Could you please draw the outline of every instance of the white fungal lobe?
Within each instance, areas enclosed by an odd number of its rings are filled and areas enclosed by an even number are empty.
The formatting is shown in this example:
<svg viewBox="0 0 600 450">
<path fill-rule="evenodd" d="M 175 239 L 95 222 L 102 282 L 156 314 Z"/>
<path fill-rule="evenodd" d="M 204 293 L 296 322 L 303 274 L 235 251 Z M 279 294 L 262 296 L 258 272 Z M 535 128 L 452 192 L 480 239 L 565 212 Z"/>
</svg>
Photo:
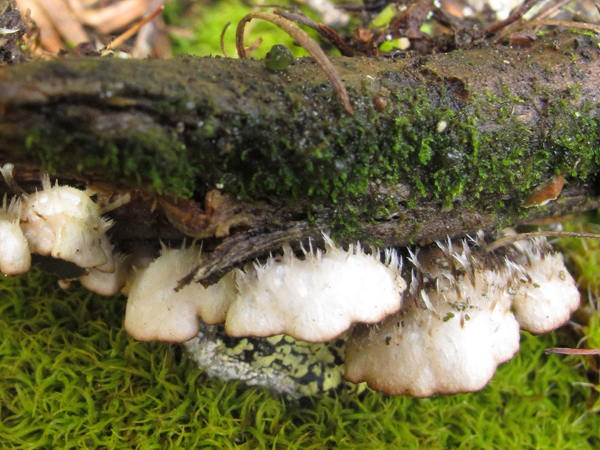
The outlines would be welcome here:
<svg viewBox="0 0 600 450">
<path fill-rule="evenodd" d="M 552 252 L 545 240 L 538 239 L 519 242 L 513 244 L 520 256 L 516 261 L 510 261 L 518 281 L 509 291 L 512 296 L 512 304 L 516 318 L 522 329 L 537 334 L 549 332 L 557 328 L 567 322 L 572 312 L 578 308 L 580 303 L 580 296 L 576 283 L 566 268 L 561 254 Z"/>
<path fill-rule="evenodd" d="M 429 280 L 429 284 L 416 289 L 417 294 L 405 299 L 403 309 L 374 328 L 357 327 L 347 344 L 345 377 L 352 382 L 366 381 L 370 387 L 394 395 L 404 394 L 420 397 L 426 397 L 438 393 L 453 393 L 474 391 L 483 388 L 492 377 L 498 365 L 512 358 L 519 348 L 519 325 L 510 311 L 510 301 L 504 291 L 501 276 L 493 271 L 474 269 L 469 262 L 466 268 L 459 263 L 461 254 L 456 253 L 457 258 L 449 269 L 432 263 L 436 258 L 437 249 L 431 248 L 423 253 L 421 259 L 431 259 L 426 264 L 418 263 L 421 269 L 436 276 L 436 280 Z M 463 276 L 455 276 L 458 271 Z"/>
<path fill-rule="evenodd" d="M 338 248 L 326 237 L 326 251 L 305 251 L 304 258 L 298 258 L 290 248 L 284 248 L 283 254 L 230 273 L 209 289 L 193 283 L 176 292 L 177 283 L 202 260 L 198 249 L 163 249 L 160 257 L 134 274 L 130 287 L 125 326 L 134 337 L 145 340 L 185 341 L 195 336 L 199 329 L 198 317 L 210 324 L 225 323 L 225 331 L 232 337 L 265 337 L 284 334 L 302 341 L 329 342 L 357 323 L 346 345 L 346 378 L 356 383 L 366 381 L 370 387 L 395 395 L 406 394 L 420 397 L 480 390 L 492 378 L 498 365 L 508 361 L 519 349 L 519 327 L 534 332 L 547 331 L 562 324 L 579 301 L 578 292 L 559 255 L 554 254 L 544 239 L 515 244 L 490 254 L 486 252 L 482 234 L 470 245 L 465 241 L 430 246 L 408 257 L 412 267 L 405 270 L 403 279 L 399 259 L 394 251 L 387 251 L 383 263 L 378 252 L 366 254 L 359 245 L 345 250 Z M 411 278 L 410 289 L 404 280 Z"/>
<path fill-rule="evenodd" d="M 108 258 L 103 250 L 101 240 L 112 224 L 101 217 L 99 208 L 85 192 L 69 186 L 51 186 L 49 179 L 46 175 L 43 179 L 43 190 L 30 195 L 23 203 L 21 214 L 21 226 L 26 237 L 32 252 L 70 261 L 81 267 L 95 267 L 106 263 Z"/>
<path fill-rule="evenodd" d="M 199 283 L 190 284 L 176 291 L 179 280 L 188 274 L 198 262 L 200 257 L 199 249 L 195 247 L 187 249 L 183 247 L 179 249 L 162 248 L 161 255 L 146 268 L 134 270 L 132 283 L 129 289 L 125 321 L 125 328 L 134 338 L 145 341 L 156 340 L 172 342 L 182 342 L 193 338 L 199 331 L 198 316 L 208 323 L 221 323 L 225 317 L 225 313 L 235 294 L 235 284 L 231 275 L 224 277 L 218 284 L 205 288 Z"/>
<path fill-rule="evenodd" d="M 484 241 L 480 235 L 474 250 L 464 241 L 454 247 L 450 240 L 447 245 L 439 244 L 409 258 L 414 267 L 409 297 L 405 298 L 402 310 L 374 327 L 356 327 L 346 346 L 346 379 L 355 382 L 366 381 L 370 387 L 394 395 L 405 394 L 422 397 L 440 393 L 446 394 L 475 391 L 484 387 L 493 375 L 498 365 L 511 359 L 519 347 L 519 327 L 532 332 L 548 332 L 563 324 L 579 303 L 579 295 L 575 283 L 565 269 L 561 255 L 553 254 L 545 239 L 517 243 L 509 248 L 491 255 L 476 246 Z"/>
<path fill-rule="evenodd" d="M 52 186 L 47 175 L 42 178 L 43 190 L 28 195 L 17 185 L 12 176 L 12 165 L 6 165 L 0 169 L 11 189 L 20 193 L 20 197 L 14 196 L 7 208 L 5 198 L 3 207 L 0 211 L 0 270 L 7 275 L 14 275 L 27 272 L 31 265 L 31 253 L 36 253 L 71 262 L 86 269 L 86 274 L 80 277 L 82 284 L 92 291 L 105 295 L 115 295 L 122 289 L 129 271 L 129 260 L 115 251 L 106 234 L 113 223 L 101 217 L 100 206 L 91 199 L 88 192 L 71 187 L 57 185 Z M 67 286 L 68 282 L 64 279 L 62 285 Z"/>
<path fill-rule="evenodd" d="M 20 200 L 13 198 L 8 206 L 6 197 L 4 197 L 3 205 L 0 211 L 0 271 L 7 275 L 15 275 L 25 273 L 30 270 L 31 262 L 31 255 L 27 240 L 20 227 L 19 217 L 20 217 L 21 204 Z"/>
<path fill-rule="evenodd" d="M 386 254 L 386 264 L 381 263 L 379 252 L 372 255 L 365 254 L 360 246 L 350 247 L 348 251 L 336 248 L 331 240 L 326 238 L 326 253 L 317 250 L 305 252 L 305 259 L 299 260 L 289 248 L 285 248 L 283 256 L 269 259 L 265 265 L 258 265 L 238 273 L 238 295 L 228 311 L 225 326 L 227 333 L 232 336 L 267 336 L 286 334 L 300 340 L 312 342 L 324 342 L 332 339 L 343 333 L 355 322 L 374 323 L 399 310 L 406 284 L 400 275 L 398 257 L 393 251 Z"/>
<path fill-rule="evenodd" d="M 88 289 L 101 295 L 110 296 L 119 294 L 125 285 L 128 276 L 131 269 L 130 263 L 128 257 L 117 252 L 113 253 L 111 249 L 107 255 L 110 262 L 98 267 L 90 268 L 87 273 L 79 278 L 82 285 Z M 109 266 L 113 270 L 107 270 Z"/>
<path fill-rule="evenodd" d="M 380 261 L 379 254 L 366 255 L 359 246 L 350 248 L 348 252 L 339 249 L 327 238 L 327 253 L 308 251 L 304 260 L 298 259 L 288 248 L 281 257 L 270 257 L 264 265 L 259 264 L 231 272 L 217 283 L 207 288 L 195 282 L 176 291 L 177 283 L 196 266 L 201 258 L 196 248 L 174 250 L 164 248 L 160 256 L 147 267 L 134 273 L 129 290 L 125 326 L 128 332 L 138 339 L 149 340 L 185 341 L 192 338 L 198 331 L 197 317 L 210 324 L 225 323 L 226 331 L 232 336 L 268 336 L 284 334 L 309 342 L 325 342 L 341 334 L 356 322 L 376 323 L 399 309 L 406 284 L 400 276 L 398 259 L 395 253 L 388 251 L 385 264 Z"/>
<path fill-rule="evenodd" d="M 519 328 L 506 305 L 491 310 L 481 305 L 471 305 L 463 312 L 456 311 L 449 303 L 438 303 L 439 299 L 436 295 L 433 301 L 437 308 L 437 314 L 414 305 L 385 320 L 372 336 L 367 328 L 357 329 L 348 343 L 346 358 L 346 379 L 355 382 L 366 381 L 371 388 L 394 395 L 410 395 L 420 397 L 427 397 L 437 393 L 454 393 L 475 391 L 484 387 L 494 374 L 497 366 L 510 359 L 519 348 Z"/>
</svg>

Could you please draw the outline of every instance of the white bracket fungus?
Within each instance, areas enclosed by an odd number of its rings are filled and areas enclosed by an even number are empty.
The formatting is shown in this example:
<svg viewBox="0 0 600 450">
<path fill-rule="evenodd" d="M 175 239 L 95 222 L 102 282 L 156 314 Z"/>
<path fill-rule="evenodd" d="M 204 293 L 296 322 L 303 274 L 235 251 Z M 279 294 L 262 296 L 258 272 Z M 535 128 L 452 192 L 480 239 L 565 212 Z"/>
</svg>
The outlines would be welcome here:
<svg viewBox="0 0 600 450">
<path fill-rule="evenodd" d="M 401 311 L 374 327 L 356 327 L 347 344 L 345 379 L 355 382 L 366 381 L 370 387 L 394 395 L 405 394 L 422 397 L 440 393 L 446 394 L 475 391 L 484 387 L 493 375 L 498 365 L 509 360 L 519 348 L 519 325 L 531 332 L 547 332 L 563 324 L 579 302 L 579 294 L 572 278 L 568 275 L 561 256 L 552 253 L 544 238 L 515 245 L 504 253 L 490 255 L 481 250 L 474 253 L 465 241 L 455 249 L 450 241 L 447 246 L 438 243 L 439 249 L 431 247 L 419 255 L 409 258 L 424 281 L 415 278 L 410 289 L 411 297 L 406 299 Z"/>
<path fill-rule="evenodd" d="M 235 294 L 235 285 L 232 272 L 216 284 L 207 288 L 198 283 L 190 284 L 176 291 L 179 280 L 188 274 L 198 262 L 200 258 L 200 250 L 193 246 L 191 248 L 171 249 L 163 248 L 159 257 L 146 268 L 133 269 L 132 280 L 129 289 L 125 320 L 125 330 L 135 338 L 143 341 L 158 340 L 172 342 L 182 342 L 193 338 L 199 331 L 198 315 L 207 323 L 223 323 L 225 314 Z"/>
<path fill-rule="evenodd" d="M 572 312 L 578 308 L 580 303 L 580 296 L 576 283 L 564 265 L 562 254 L 552 252 L 545 239 L 535 239 L 512 244 L 517 251 L 516 255 L 510 255 L 517 261 L 510 261 L 515 270 L 518 283 L 509 289 L 509 293 L 513 295 L 512 304 L 516 318 L 521 328 L 535 334 L 547 333 L 559 327 L 568 321 Z"/>
<path fill-rule="evenodd" d="M 79 281 L 92 291 L 111 296 L 122 290 L 128 297 L 124 328 L 139 340 L 188 341 L 202 332 L 210 335 L 208 325 L 223 324 L 230 337 L 269 337 L 269 345 L 299 341 L 299 359 L 312 352 L 322 352 L 308 343 L 331 342 L 356 324 L 346 346 L 346 379 L 355 382 L 366 381 L 372 388 L 396 395 L 429 396 L 438 393 L 453 393 L 480 390 L 492 377 L 498 365 L 509 360 L 519 348 L 519 327 L 533 333 L 544 333 L 563 325 L 580 303 L 577 285 L 566 269 L 561 255 L 553 253 L 545 239 L 521 241 L 488 253 L 481 233 L 470 246 L 465 242 L 427 247 L 417 255 L 410 253 L 411 270 L 405 269 L 403 278 L 400 260 L 394 250 L 386 250 L 383 263 L 379 251 L 366 254 L 359 244 L 343 251 L 325 235 L 325 251 L 304 251 L 304 258 L 299 258 L 286 246 L 282 256 L 269 257 L 264 264 L 257 263 L 232 271 L 208 288 L 196 282 L 177 289 L 179 282 L 201 262 L 200 248 L 162 249 L 160 256 L 152 261 L 146 250 L 126 257 L 115 251 L 106 234 L 112 224 L 100 215 L 115 205 L 99 206 L 87 192 L 66 186 L 51 186 L 48 176 L 42 178 L 43 189 L 30 195 L 21 191 L 8 205 L 5 197 L 0 214 L 0 270 L 9 276 L 29 271 L 32 252 L 65 260 L 87 270 Z M 234 359 L 219 359 L 213 349 L 228 345 L 222 340 L 213 346 L 196 342 L 188 346 L 200 355 L 196 359 L 204 368 L 227 361 L 226 367 L 212 371 L 221 378 L 231 378 L 232 366 L 242 367 L 240 374 L 262 385 L 272 380 L 291 396 L 303 392 L 296 380 L 308 380 L 300 369 L 292 378 L 274 373 L 261 366 L 275 359 L 285 366 L 289 352 L 274 349 L 255 366 Z M 328 371 L 337 360 L 344 341 L 339 339 L 327 346 L 336 346 L 336 352 L 326 354 Z M 20 190 L 12 178 L 9 165 L 0 170 L 16 193 Z M 331 381 L 339 378 L 339 368 L 330 372 Z M 406 278 L 412 280 L 407 292 Z"/>
<path fill-rule="evenodd" d="M 72 262 L 83 268 L 100 266 L 109 260 L 102 247 L 102 238 L 108 230 L 112 224 L 101 217 L 99 207 L 85 192 L 69 186 L 52 186 L 47 175 L 42 178 L 43 189 L 27 197 L 23 202 L 21 214 L 21 226 L 29 244 L 31 252 L 54 257 Z"/>
<path fill-rule="evenodd" d="M 307 342 L 327 342 L 341 335 L 354 323 L 358 323 L 347 344 L 345 377 L 352 382 L 366 381 L 372 388 L 396 395 L 429 396 L 438 393 L 470 392 L 483 388 L 494 374 L 498 365 L 509 360 L 519 349 L 519 326 L 534 332 L 551 330 L 563 323 L 579 301 L 576 286 L 566 271 L 561 257 L 552 253 L 545 239 L 516 244 L 494 253 L 486 253 L 481 234 L 471 247 L 466 243 L 432 246 L 410 257 L 412 282 L 403 304 L 402 298 L 407 286 L 401 275 L 399 259 L 394 251 L 386 251 L 385 263 L 381 262 L 379 253 L 365 254 L 359 245 L 346 251 L 335 247 L 330 239 L 326 238 L 326 251 L 305 251 L 305 259 L 298 259 L 289 248 L 284 248 L 283 256 L 269 257 L 263 265 L 257 263 L 232 272 L 209 289 L 195 283 L 176 291 L 177 284 L 201 259 L 197 248 L 173 250 L 164 248 L 159 258 L 134 274 L 130 288 L 125 327 L 135 338 L 147 340 L 187 341 L 202 329 L 198 318 L 210 324 L 224 323 L 227 334 L 234 337 L 264 337 L 281 335 Z M 205 368 L 207 353 L 214 356 L 212 350 L 199 344 L 190 346 L 205 355 L 199 359 Z M 548 283 L 549 291 L 537 283 Z M 217 371 L 222 378 L 230 375 Z"/>
<path fill-rule="evenodd" d="M 324 342 L 341 335 L 355 322 L 374 323 L 399 310 L 406 284 L 400 275 L 399 261 L 395 251 L 386 252 L 386 263 L 381 263 L 379 252 L 369 255 L 363 252 L 360 245 L 350 247 L 348 251 L 336 248 L 330 239 L 326 238 L 326 252 L 308 250 L 303 260 L 297 259 L 289 248 L 285 248 L 283 256 L 269 258 L 265 265 L 256 265 L 245 272 L 238 272 L 238 295 L 228 311 L 225 326 L 226 332 L 232 336 L 267 336 L 286 334 L 300 340 L 311 342 Z"/>
<path fill-rule="evenodd" d="M 106 269 L 107 264 L 103 265 L 103 270 L 99 267 L 90 268 L 87 273 L 79 278 L 81 284 L 89 290 L 104 296 L 111 296 L 119 294 L 124 287 L 131 268 L 128 257 L 111 251 L 108 255 L 111 262 L 112 269 Z"/>
<path fill-rule="evenodd" d="M 111 222 L 101 217 L 101 207 L 92 200 L 87 192 L 66 186 L 52 185 L 47 174 L 42 179 L 43 190 L 28 195 L 17 185 L 12 176 L 12 165 L 4 165 L 0 170 L 12 190 L 19 193 L 10 201 L 10 206 L 6 207 L 6 196 L 0 215 L 0 270 L 7 275 L 14 275 L 27 272 L 31 265 L 31 252 L 71 262 L 88 270 L 80 279 L 83 285 L 93 291 L 103 295 L 116 295 L 124 285 L 129 268 L 127 259 L 113 252 L 114 248 L 105 233 L 112 227 Z M 105 209 L 115 206 L 110 204 Z"/>
<path fill-rule="evenodd" d="M 225 323 L 226 331 L 232 336 L 271 336 L 283 333 L 308 342 L 325 342 L 340 335 L 356 322 L 374 323 L 399 310 L 406 284 L 400 275 L 398 258 L 393 251 L 386 254 L 386 264 L 380 263 L 379 254 L 366 255 L 359 246 L 350 248 L 348 252 L 335 248 L 327 237 L 327 253 L 307 251 L 305 260 L 297 259 L 288 248 L 282 257 L 270 257 L 264 266 L 257 265 L 231 272 L 217 283 L 207 288 L 199 284 L 189 284 L 176 292 L 178 281 L 189 273 L 199 262 L 200 252 L 196 248 L 174 250 L 164 248 L 160 256 L 146 268 L 135 272 L 129 291 L 125 327 L 135 338 L 142 340 L 184 341 L 192 338 L 198 331 L 197 317 L 210 324 Z"/>
<path fill-rule="evenodd" d="M 31 262 L 31 255 L 27 241 L 20 227 L 20 222 L 21 200 L 13 198 L 8 206 L 6 195 L 3 201 L 3 205 L 0 211 L 0 271 L 7 275 L 15 275 L 25 273 L 30 270 Z"/>
<path fill-rule="evenodd" d="M 406 299 L 401 311 L 373 328 L 357 327 L 347 343 L 345 379 L 355 382 L 366 381 L 370 387 L 394 395 L 407 395 L 426 397 L 438 393 L 454 393 L 475 391 L 484 387 L 494 374 L 498 365 L 509 360 L 519 349 L 519 326 L 510 310 L 510 302 L 500 275 L 492 271 L 465 268 L 456 260 L 444 260 L 448 267 L 427 265 L 427 272 L 436 276 L 427 287 L 419 286 L 411 297 Z M 430 249 L 425 256 L 434 256 L 436 249 Z"/>
</svg>

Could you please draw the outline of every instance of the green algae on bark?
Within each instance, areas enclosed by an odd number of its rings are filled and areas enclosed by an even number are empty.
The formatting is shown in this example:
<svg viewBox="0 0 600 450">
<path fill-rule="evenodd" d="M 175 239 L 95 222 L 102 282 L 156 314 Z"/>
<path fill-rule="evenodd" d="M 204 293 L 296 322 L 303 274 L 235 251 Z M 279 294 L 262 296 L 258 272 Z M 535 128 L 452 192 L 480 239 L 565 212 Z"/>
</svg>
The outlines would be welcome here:
<svg viewBox="0 0 600 450">
<path fill-rule="evenodd" d="M 283 72 L 268 71 L 261 61 L 186 57 L 167 61 L 76 58 L 28 64 L 0 70 L 0 161 L 42 168 L 56 174 L 128 188 L 138 188 L 201 200 L 214 187 L 247 201 L 273 200 L 301 208 L 308 221 L 325 218 L 338 231 L 356 237 L 360 232 L 355 225 L 396 219 L 399 226 L 410 223 L 414 232 L 397 237 L 398 242 L 420 237 L 418 220 L 409 213 L 425 206 L 440 211 L 475 210 L 495 214 L 503 211 L 505 223 L 525 216 L 520 204 L 533 188 L 559 173 L 570 187 L 585 187 L 591 196 L 599 167 L 600 135 L 596 89 L 600 82 L 598 37 L 568 33 L 544 37 L 527 49 L 485 46 L 447 54 L 401 59 L 331 58 L 346 84 L 353 104 L 354 116 L 347 115 L 326 77 L 311 59 L 297 59 Z"/>
</svg>

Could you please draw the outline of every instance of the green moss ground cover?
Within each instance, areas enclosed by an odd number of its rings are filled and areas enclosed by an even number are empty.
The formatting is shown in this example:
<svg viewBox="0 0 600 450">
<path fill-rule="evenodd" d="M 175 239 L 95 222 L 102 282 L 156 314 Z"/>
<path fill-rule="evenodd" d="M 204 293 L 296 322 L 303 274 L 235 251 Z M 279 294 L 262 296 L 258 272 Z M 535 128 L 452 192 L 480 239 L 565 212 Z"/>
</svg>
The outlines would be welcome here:
<svg viewBox="0 0 600 450">
<path fill-rule="evenodd" d="M 54 280 L 35 271 L 25 276 L 1 280 L 0 293 L 0 447 L 29 449 L 58 448 L 137 448 L 141 449 L 194 448 L 431 448 L 519 448 L 600 449 L 600 415 L 593 412 L 597 394 L 579 364 L 580 358 L 543 354 L 544 348 L 558 344 L 556 334 L 539 338 L 523 334 L 521 351 L 512 361 L 500 368 L 491 384 L 479 393 L 427 399 L 395 398 L 372 392 L 359 395 L 345 391 L 336 398 L 324 396 L 302 401 L 287 401 L 266 390 L 207 379 L 173 345 L 135 342 L 121 329 L 125 303 L 123 298 L 102 298 L 80 289 L 58 290 Z M 598 320 L 592 334 L 598 334 Z"/>
<path fill-rule="evenodd" d="M 500 367 L 492 383 L 479 393 L 427 399 L 395 398 L 372 392 L 363 393 L 343 392 L 337 397 L 322 396 L 300 401 L 287 401 L 266 390 L 206 378 L 180 353 L 180 348 L 166 344 L 134 342 L 122 329 L 125 298 L 103 298 L 80 289 L 58 290 L 55 279 L 33 272 L 25 276 L 0 279 L 0 448 L 37 449 L 121 449 L 220 448 L 268 449 L 290 448 L 313 449 L 335 448 L 388 449 L 402 448 L 457 449 L 600 449 L 600 406 L 592 359 L 543 354 L 545 347 L 576 344 L 564 334 L 536 337 L 523 333 L 521 351 L 511 362 Z M 208 5 L 200 23 L 194 26 L 196 41 L 178 39 L 175 52 L 202 54 L 218 53 L 218 36 L 226 19 L 235 22 L 250 9 L 230 1 Z M 596 298 L 599 284 L 600 244 L 570 241 L 565 244 L 581 286 Z M 247 43 L 261 35 L 265 40 L 256 55 L 261 56 L 275 43 L 286 43 L 282 33 L 270 24 L 257 24 Z M 600 346 L 600 320 L 596 310 L 584 330 L 592 346 Z M 179 2 L 171 2 L 166 10 L 170 22 L 178 22 Z M 227 49 L 233 55 L 233 26 L 228 30 Z"/>
<path fill-rule="evenodd" d="M 198 1 L 190 8 L 186 9 L 184 1 L 175 1 L 167 3 L 165 7 L 164 17 L 167 22 L 187 27 L 193 31 L 193 36 L 173 34 L 173 54 L 183 54 L 224 56 L 220 46 L 220 36 L 226 23 L 232 21 L 224 36 L 224 47 L 230 57 L 237 56 L 235 45 L 236 26 L 240 20 L 254 9 L 250 3 L 237 0 Z M 263 58 L 274 44 L 284 44 L 290 48 L 294 56 L 298 57 L 309 55 L 302 47 L 294 44 L 294 40 L 274 25 L 256 19 L 246 34 L 245 43 L 248 45 L 260 38 L 261 41 L 253 56 Z M 290 1 L 282 0 L 278 5 L 288 5 Z M 309 17 L 317 18 L 309 10 L 305 9 Z M 314 37 L 318 34 L 307 28 L 308 33 Z M 340 54 L 333 51 L 331 54 Z"/>
</svg>

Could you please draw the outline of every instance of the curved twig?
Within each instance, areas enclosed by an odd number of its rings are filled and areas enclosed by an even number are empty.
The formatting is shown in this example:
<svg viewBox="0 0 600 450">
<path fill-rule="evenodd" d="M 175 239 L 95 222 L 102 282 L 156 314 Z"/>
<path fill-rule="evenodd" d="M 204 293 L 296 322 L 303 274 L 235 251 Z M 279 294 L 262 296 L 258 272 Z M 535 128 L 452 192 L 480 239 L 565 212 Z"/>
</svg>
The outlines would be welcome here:
<svg viewBox="0 0 600 450">
<path fill-rule="evenodd" d="M 236 46 L 239 58 L 242 59 L 246 58 L 244 47 L 244 32 L 246 23 L 255 18 L 261 19 L 272 23 L 280 28 L 288 34 L 300 44 L 310 55 L 327 75 L 334 89 L 339 96 L 345 109 L 349 114 L 353 113 L 348 94 L 341 78 L 336 69 L 320 47 L 308 34 L 292 22 L 277 15 L 271 13 L 259 12 L 251 12 L 242 18 L 237 26 L 236 35 Z"/>
<path fill-rule="evenodd" d="M 318 23 L 307 17 L 300 14 L 281 11 L 275 11 L 274 14 L 280 16 L 297 23 L 308 26 L 318 32 L 323 37 L 329 40 L 340 52 L 344 56 L 353 57 L 354 53 L 350 46 L 344 41 L 340 37 L 332 28 L 326 25 Z"/>
<path fill-rule="evenodd" d="M 220 44 L 222 52 L 226 58 L 229 58 L 229 56 L 224 46 L 224 36 L 226 31 L 231 23 L 231 21 L 228 21 L 225 25 L 221 33 L 220 38 Z"/>
<path fill-rule="evenodd" d="M 156 10 L 120 35 L 106 45 L 106 50 L 112 49 L 116 49 L 120 47 L 124 42 L 138 32 L 141 27 L 146 24 L 152 20 L 161 13 L 164 9 L 164 5 L 162 5 L 156 9 Z"/>
<path fill-rule="evenodd" d="M 573 232 L 551 231 L 537 231 L 539 232 L 522 233 L 508 236 L 498 239 L 487 246 L 486 251 L 490 252 L 495 250 L 500 247 L 516 242 L 527 239 L 539 237 L 576 237 L 583 238 L 600 239 L 600 234 Z"/>
</svg>

